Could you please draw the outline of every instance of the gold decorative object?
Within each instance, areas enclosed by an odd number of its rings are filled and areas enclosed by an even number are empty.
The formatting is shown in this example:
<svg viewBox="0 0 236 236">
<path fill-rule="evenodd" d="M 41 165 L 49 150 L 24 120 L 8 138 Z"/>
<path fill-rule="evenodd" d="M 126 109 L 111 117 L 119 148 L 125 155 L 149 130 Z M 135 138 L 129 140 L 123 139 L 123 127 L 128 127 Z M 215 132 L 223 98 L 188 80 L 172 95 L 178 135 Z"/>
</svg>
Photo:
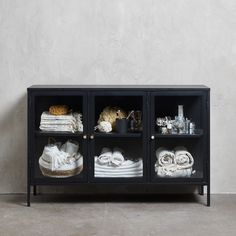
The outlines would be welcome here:
<svg viewBox="0 0 236 236">
<path fill-rule="evenodd" d="M 127 116 L 126 112 L 122 109 L 119 107 L 108 106 L 104 108 L 99 117 L 98 124 L 103 121 L 110 122 L 112 126 L 112 130 L 115 130 L 116 123 L 116 119 L 119 118 L 119 119 L 126 118 Z"/>
</svg>

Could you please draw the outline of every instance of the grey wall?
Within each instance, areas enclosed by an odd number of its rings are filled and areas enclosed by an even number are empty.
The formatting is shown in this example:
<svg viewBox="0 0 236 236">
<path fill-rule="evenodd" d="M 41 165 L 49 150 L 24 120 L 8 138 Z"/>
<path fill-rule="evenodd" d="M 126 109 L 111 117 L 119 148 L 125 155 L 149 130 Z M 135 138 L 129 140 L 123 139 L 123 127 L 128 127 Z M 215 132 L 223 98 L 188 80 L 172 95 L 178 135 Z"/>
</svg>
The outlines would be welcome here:
<svg viewBox="0 0 236 236">
<path fill-rule="evenodd" d="M 0 193 L 17 192 L 25 192 L 26 183 L 26 87 L 35 84 L 186 84 L 204 84 L 211 87 L 212 91 L 211 102 L 211 165 L 212 189 L 213 193 L 236 192 L 236 159 L 235 155 L 236 139 L 236 126 L 235 122 L 236 110 L 235 80 L 236 76 L 236 0 L 78 0 L 0 0 L 0 135 Z"/>
</svg>

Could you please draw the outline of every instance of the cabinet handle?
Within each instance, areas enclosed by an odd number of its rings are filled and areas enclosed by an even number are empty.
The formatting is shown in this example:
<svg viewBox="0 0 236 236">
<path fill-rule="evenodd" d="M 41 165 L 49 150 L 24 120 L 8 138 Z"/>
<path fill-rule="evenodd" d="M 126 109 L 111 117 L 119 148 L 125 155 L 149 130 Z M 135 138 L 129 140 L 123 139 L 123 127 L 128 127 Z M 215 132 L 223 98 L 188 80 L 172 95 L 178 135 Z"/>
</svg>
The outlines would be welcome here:
<svg viewBox="0 0 236 236">
<path fill-rule="evenodd" d="M 90 138 L 92 141 L 94 139 L 94 135 L 91 135 Z"/>
<path fill-rule="evenodd" d="M 151 137 L 151 140 L 154 140 L 155 138 L 155 136 L 153 134 Z"/>
<path fill-rule="evenodd" d="M 83 135 L 83 139 L 87 139 L 87 135 Z"/>
</svg>

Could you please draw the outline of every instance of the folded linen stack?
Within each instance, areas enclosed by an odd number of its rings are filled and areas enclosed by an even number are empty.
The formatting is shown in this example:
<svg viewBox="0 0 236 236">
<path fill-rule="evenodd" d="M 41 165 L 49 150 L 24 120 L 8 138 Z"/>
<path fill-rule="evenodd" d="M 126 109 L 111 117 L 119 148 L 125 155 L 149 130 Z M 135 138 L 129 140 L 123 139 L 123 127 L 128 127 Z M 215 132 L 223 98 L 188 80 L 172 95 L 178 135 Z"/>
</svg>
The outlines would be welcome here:
<svg viewBox="0 0 236 236">
<path fill-rule="evenodd" d="M 95 177 L 115 178 L 118 177 L 122 178 L 123 177 L 129 178 L 134 177 L 142 177 L 143 175 L 143 163 L 141 158 L 138 159 L 134 161 L 132 160 L 125 160 L 124 153 L 120 148 L 114 148 L 112 153 L 111 149 L 105 147 L 105 148 L 102 149 L 101 155 L 97 157 L 96 155 L 95 160 L 95 174 L 94 172 Z"/>
<path fill-rule="evenodd" d="M 51 115 L 49 112 L 45 111 L 44 111 L 41 116 L 40 126 L 40 130 L 45 131 L 58 131 L 71 132 L 73 133 L 77 131 L 82 132 L 83 130 L 82 118 L 82 114 L 78 113 L 70 113 L 66 115 Z"/>
<path fill-rule="evenodd" d="M 40 158 L 39 159 L 39 165 L 43 175 L 45 176 L 57 178 L 61 178 L 73 176 L 78 174 L 82 171 L 83 167 L 83 159 L 82 155 L 78 152 L 79 148 L 79 144 L 77 142 L 68 140 L 65 144 L 61 145 L 61 143 L 50 144 L 45 146 L 42 154 Z"/>
<path fill-rule="evenodd" d="M 194 165 L 194 160 L 192 156 L 187 150 L 185 147 L 177 147 L 173 150 L 175 151 L 170 151 L 162 147 L 157 149 L 156 154 L 157 160 L 155 166 L 155 171 L 159 177 L 189 177 L 193 174 L 196 172 L 192 169 L 193 163 Z"/>
</svg>

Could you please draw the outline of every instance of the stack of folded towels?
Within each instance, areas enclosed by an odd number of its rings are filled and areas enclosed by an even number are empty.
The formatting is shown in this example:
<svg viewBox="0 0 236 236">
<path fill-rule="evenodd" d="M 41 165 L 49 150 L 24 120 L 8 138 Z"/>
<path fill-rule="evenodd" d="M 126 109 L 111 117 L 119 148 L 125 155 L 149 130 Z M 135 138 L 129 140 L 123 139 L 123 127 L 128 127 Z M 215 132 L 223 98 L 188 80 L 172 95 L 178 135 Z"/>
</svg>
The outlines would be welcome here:
<svg viewBox="0 0 236 236">
<path fill-rule="evenodd" d="M 62 145 L 60 142 L 53 144 L 46 145 L 40 158 L 39 159 L 39 165 L 43 175 L 49 177 L 60 178 L 73 176 L 78 174 L 82 171 L 83 167 L 83 159 L 82 155 L 78 152 L 79 148 L 79 144 L 75 141 L 68 140 L 67 142 Z"/>
<path fill-rule="evenodd" d="M 143 175 L 143 163 L 141 158 L 134 160 L 125 159 L 123 150 L 119 148 L 114 148 L 113 151 L 109 148 L 104 147 L 100 155 L 95 157 L 95 168 L 94 172 L 95 177 L 106 177 L 110 178 L 115 177 L 121 177 L 119 178 L 126 177 L 142 177 Z"/>
<path fill-rule="evenodd" d="M 185 147 L 177 147 L 172 151 L 169 150 L 165 148 L 162 147 L 157 149 L 156 154 L 157 160 L 155 166 L 155 171 L 159 177 L 192 177 L 190 176 L 196 172 L 192 169 L 194 162 L 193 156 L 189 153 Z"/>
<path fill-rule="evenodd" d="M 71 132 L 73 133 L 77 131 L 81 132 L 83 131 L 82 114 L 80 113 L 71 113 L 64 115 L 53 115 L 46 111 L 42 113 L 41 117 L 40 126 L 40 130 L 45 131 L 58 131 Z"/>
</svg>

